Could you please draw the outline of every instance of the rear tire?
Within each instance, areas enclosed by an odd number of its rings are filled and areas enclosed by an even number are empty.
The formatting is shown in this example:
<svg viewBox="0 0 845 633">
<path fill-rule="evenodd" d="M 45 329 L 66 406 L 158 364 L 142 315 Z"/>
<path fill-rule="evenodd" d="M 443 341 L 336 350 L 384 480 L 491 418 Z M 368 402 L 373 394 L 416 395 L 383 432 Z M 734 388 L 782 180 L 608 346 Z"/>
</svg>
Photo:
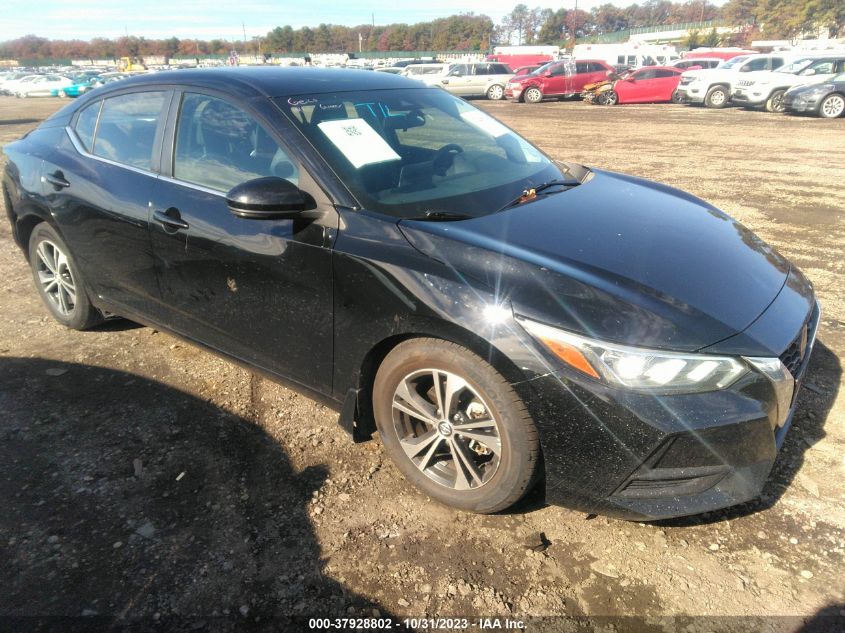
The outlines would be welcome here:
<svg viewBox="0 0 845 633">
<path fill-rule="evenodd" d="M 845 110 L 845 96 L 837 93 L 829 95 L 823 99 L 819 106 L 819 116 L 823 118 L 836 118 L 842 115 Z"/>
<path fill-rule="evenodd" d="M 84 330 L 101 323 L 104 319 L 102 313 L 92 305 L 85 290 L 85 282 L 67 246 L 55 230 L 48 224 L 44 222 L 35 226 L 30 237 L 28 251 L 30 265 L 36 287 L 43 302 L 54 318 L 63 325 L 71 329 Z"/>
<path fill-rule="evenodd" d="M 506 509 L 522 498 L 534 482 L 541 454 L 536 428 L 522 401 L 508 382 L 490 365 L 466 348 L 440 339 L 418 338 L 402 342 L 390 352 L 379 367 L 373 388 L 373 409 L 379 433 L 386 451 L 407 480 L 437 501 L 462 510 L 480 513 L 492 513 Z"/>
<path fill-rule="evenodd" d="M 535 104 L 541 102 L 543 99 L 543 94 L 541 90 L 534 86 L 530 86 L 524 93 L 523 97 L 525 102 Z"/>
<path fill-rule="evenodd" d="M 704 100 L 704 105 L 709 108 L 714 108 L 718 109 L 723 108 L 728 104 L 728 95 L 727 90 L 724 86 L 718 85 L 710 88 L 707 93 Z"/>
<path fill-rule="evenodd" d="M 765 108 L 768 112 L 777 113 L 783 113 L 785 110 L 783 99 L 785 92 L 784 88 L 774 91 L 766 101 Z"/>
</svg>

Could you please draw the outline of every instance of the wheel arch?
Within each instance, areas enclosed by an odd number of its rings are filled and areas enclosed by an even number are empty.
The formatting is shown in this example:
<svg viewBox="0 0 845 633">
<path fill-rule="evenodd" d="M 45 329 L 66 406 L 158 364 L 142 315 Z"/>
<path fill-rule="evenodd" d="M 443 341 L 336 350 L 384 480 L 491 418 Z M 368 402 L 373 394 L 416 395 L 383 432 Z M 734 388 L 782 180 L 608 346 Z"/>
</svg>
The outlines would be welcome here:
<svg viewBox="0 0 845 633">
<path fill-rule="evenodd" d="M 511 383 L 523 380 L 525 376 L 514 363 L 492 344 L 468 329 L 450 322 L 428 319 L 417 322 L 405 331 L 388 335 L 371 346 L 359 363 L 357 374 L 351 384 L 345 390 L 339 423 L 352 435 L 354 442 L 368 441 L 376 430 L 372 404 L 373 387 L 378 370 L 385 358 L 396 346 L 405 341 L 416 338 L 435 338 L 458 344 L 482 358 Z"/>
</svg>

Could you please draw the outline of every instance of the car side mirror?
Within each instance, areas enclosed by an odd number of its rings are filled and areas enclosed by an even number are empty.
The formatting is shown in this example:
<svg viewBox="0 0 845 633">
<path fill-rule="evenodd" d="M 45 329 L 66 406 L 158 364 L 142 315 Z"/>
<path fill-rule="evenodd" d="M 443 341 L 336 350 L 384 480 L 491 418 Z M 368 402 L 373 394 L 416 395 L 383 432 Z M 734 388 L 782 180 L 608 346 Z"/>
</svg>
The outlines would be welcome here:
<svg viewBox="0 0 845 633">
<path fill-rule="evenodd" d="M 552 72 L 551 70 L 547 70 L 542 73 L 543 78 L 544 77 L 548 77 L 552 76 Z"/>
<path fill-rule="evenodd" d="M 802 76 L 811 76 L 816 74 L 816 70 L 811 68 L 806 70 L 801 73 Z"/>
<path fill-rule="evenodd" d="M 232 188 L 225 197 L 231 213 L 239 217 L 247 219 L 296 219 L 305 218 L 305 212 L 317 208 L 313 198 L 288 180 L 274 176 L 259 178 L 247 181 Z"/>
<path fill-rule="evenodd" d="M 464 74 L 459 70 L 455 70 L 450 73 L 449 72 L 449 76 L 460 77 Z"/>
</svg>

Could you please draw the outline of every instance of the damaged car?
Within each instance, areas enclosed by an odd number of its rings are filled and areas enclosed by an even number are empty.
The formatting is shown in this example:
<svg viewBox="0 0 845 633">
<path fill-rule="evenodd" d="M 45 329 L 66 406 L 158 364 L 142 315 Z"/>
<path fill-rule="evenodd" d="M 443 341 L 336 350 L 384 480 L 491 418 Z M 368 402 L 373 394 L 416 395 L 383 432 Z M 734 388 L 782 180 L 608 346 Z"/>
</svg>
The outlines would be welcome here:
<svg viewBox="0 0 845 633">
<path fill-rule="evenodd" d="M 585 101 L 599 105 L 612 105 L 634 103 L 656 103 L 681 102 L 676 91 L 683 70 L 672 67 L 648 67 L 633 71 L 626 72 L 621 75 L 609 74 L 607 80 L 587 85 L 582 97 Z"/>
<path fill-rule="evenodd" d="M 788 432 L 813 348 L 820 313 L 811 284 L 795 266 L 742 225 L 705 201 L 666 185 L 571 162 L 556 162 L 497 120 L 447 92 L 392 74 L 306 68 L 228 68 L 178 71 L 133 77 L 84 94 L 17 141 L 6 145 L 2 189 L 11 229 L 46 309 L 61 324 L 81 331 L 120 316 L 167 331 L 333 406 L 352 440 L 365 441 L 377 433 L 396 470 L 426 496 L 461 510 L 490 514 L 511 507 L 537 485 L 548 503 L 629 519 L 653 519 L 701 513 L 758 497 Z"/>
</svg>

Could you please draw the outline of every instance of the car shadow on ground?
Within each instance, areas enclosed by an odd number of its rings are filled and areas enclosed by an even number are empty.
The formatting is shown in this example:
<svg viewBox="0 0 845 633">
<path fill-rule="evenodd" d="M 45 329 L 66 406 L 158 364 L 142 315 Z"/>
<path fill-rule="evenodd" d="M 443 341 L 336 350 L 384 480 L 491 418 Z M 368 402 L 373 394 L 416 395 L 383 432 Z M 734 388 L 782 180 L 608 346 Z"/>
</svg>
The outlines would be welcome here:
<svg viewBox="0 0 845 633">
<path fill-rule="evenodd" d="M 39 617 L 53 630 L 89 630 L 138 623 L 165 628 L 236 630 L 275 623 L 285 630 L 306 629 L 307 617 L 387 617 L 387 611 L 323 574 L 325 563 L 309 517 L 311 494 L 323 484 L 328 472 L 319 466 L 296 471 L 280 445 L 252 423 L 169 386 L 113 369 L 41 359 L 0 357 L 0 462 L 3 471 L 0 480 L 0 558 L 6 562 L 0 566 L 0 620 L 18 630 L 41 628 Z"/>
<path fill-rule="evenodd" d="M 842 377 L 842 367 L 836 354 L 821 342 L 817 340 L 798 400 L 795 416 L 761 495 L 758 499 L 725 509 L 694 516 L 651 522 L 656 525 L 671 527 L 685 527 L 729 520 L 756 513 L 774 506 L 800 474 L 807 451 L 825 437 L 824 426 L 837 396 Z M 805 480 L 803 486 L 812 486 L 814 482 Z"/>
</svg>

